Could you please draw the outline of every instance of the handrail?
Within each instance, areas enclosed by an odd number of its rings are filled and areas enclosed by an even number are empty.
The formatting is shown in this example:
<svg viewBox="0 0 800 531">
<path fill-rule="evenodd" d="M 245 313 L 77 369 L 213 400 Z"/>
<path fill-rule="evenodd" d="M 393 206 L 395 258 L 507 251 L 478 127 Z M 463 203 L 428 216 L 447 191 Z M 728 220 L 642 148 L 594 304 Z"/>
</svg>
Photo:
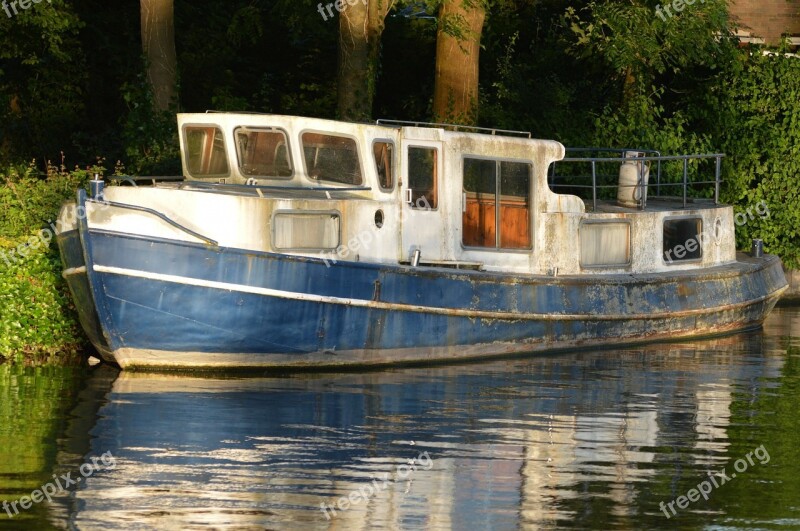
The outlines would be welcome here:
<svg viewBox="0 0 800 531">
<path fill-rule="evenodd" d="M 723 158 L 727 155 L 720 153 L 715 154 L 700 154 L 688 155 L 666 156 L 623 157 L 602 158 L 598 157 L 574 158 L 564 158 L 555 162 L 588 162 L 593 160 L 599 162 L 614 162 L 637 161 L 656 161 L 685 160 L 699 160 L 717 158 Z"/>
<path fill-rule="evenodd" d="M 660 151 L 656 150 L 636 148 L 614 148 L 592 147 L 565 147 L 566 152 L 574 151 L 579 152 L 617 152 L 624 153 L 628 152 L 651 153 L 655 154 L 657 156 L 661 156 Z"/>
<path fill-rule="evenodd" d="M 637 184 L 633 185 L 597 185 L 597 163 L 652 162 L 657 162 L 656 169 L 655 197 L 661 197 L 661 187 L 676 186 L 682 186 L 682 194 L 683 208 L 687 208 L 688 200 L 688 187 L 703 184 L 714 184 L 714 205 L 719 204 L 719 193 L 721 181 L 721 161 L 726 155 L 721 153 L 685 155 L 662 156 L 658 151 L 637 149 L 597 148 L 566 148 L 566 151 L 581 152 L 621 152 L 653 153 L 656 155 L 612 157 L 566 157 L 553 163 L 548 176 L 551 187 L 591 188 L 593 209 L 597 210 L 597 190 L 612 188 L 641 188 L 641 199 L 639 208 L 643 210 L 646 203 L 647 191 L 651 185 L 645 183 L 641 175 Z M 556 172 L 556 166 L 560 163 L 591 163 L 591 185 L 569 184 L 555 184 Z M 694 181 L 689 180 L 688 166 L 690 161 L 702 161 L 704 160 L 715 160 L 714 180 Z M 682 183 L 662 183 L 662 162 L 682 161 Z M 580 178 L 589 176 L 576 176 Z"/>
<path fill-rule="evenodd" d="M 122 181 L 131 183 L 133 186 L 137 186 L 137 182 L 151 181 L 154 185 L 158 181 L 174 182 L 183 180 L 184 176 L 140 176 L 118 175 L 107 176 L 107 178 L 112 181 Z"/>
<path fill-rule="evenodd" d="M 116 175 L 107 177 L 111 180 L 116 181 L 130 182 L 133 186 L 137 186 L 137 182 L 146 181 L 161 181 L 178 183 L 177 186 L 181 189 L 185 187 L 192 186 L 198 188 L 214 189 L 217 188 L 222 189 L 256 191 L 260 190 L 267 191 L 302 191 L 335 192 L 369 191 L 373 188 L 366 186 L 321 186 L 317 187 L 301 186 L 257 185 L 211 182 L 186 179 L 182 176 L 137 176 Z"/>
<path fill-rule="evenodd" d="M 432 127 L 439 128 L 452 127 L 457 130 L 462 129 L 480 132 L 488 132 L 492 135 L 496 135 L 500 133 L 504 134 L 524 136 L 528 138 L 532 137 L 531 133 L 527 131 L 520 131 L 481 127 L 456 124 L 431 122 L 411 121 L 384 119 L 375 120 L 377 125 L 393 125 L 419 127 Z"/>
<path fill-rule="evenodd" d="M 637 148 L 618 148 L 596 147 L 565 147 L 565 152 L 597 152 L 620 153 L 624 155 L 625 153 L 634 152 L 648 154 L 652 154 L 657 157 L 661 157 L 661 152 L 657 150 Z M 656 196 L 660 195 L 661 175 L 661 161 L 658 161 L 656 169 Z M 596 203 L 596 197 L 592 200 Z M 595 167 L 593 163 L 593 172 Z M 626 157 L 627 159 L 632 157 Z"/>
<path fill-rule="evenodd" d="M 253 185 L 230 183 L 218 183 L 195 180 L 185 180 L 178 185 L 181 189 L 188 186 L 213 189 L 214 188 L 237 190 L 255 191 L 259 190 L 270 191 L 302 191 L 335 192 L 369 191 L 373 188 L 366 186 L 351 186 L 335 187 L 331 186 L 321 187 L 297 186 Z"/>
<path fill-rule="evenodd" d="M 85 201 L 97 204 L 143 212 L 153 215 L 159 218 L 174 227 L 194 237 L 214 246 L 218 246 L 218 242 L 210 238 L 204 236 L 190 229 L 171 219 L 165 215 L 153 209 L 136 205 L 114 202 L 115 201 L 100 200 L 87 198 Z"/>
</svg>

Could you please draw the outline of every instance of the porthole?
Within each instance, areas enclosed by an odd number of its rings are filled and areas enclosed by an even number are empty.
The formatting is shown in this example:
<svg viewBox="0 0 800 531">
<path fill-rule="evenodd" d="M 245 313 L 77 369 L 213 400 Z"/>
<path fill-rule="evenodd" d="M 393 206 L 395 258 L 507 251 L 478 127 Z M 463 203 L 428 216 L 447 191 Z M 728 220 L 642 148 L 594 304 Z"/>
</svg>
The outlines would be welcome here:
<svg viewBox="0 0 800 531">
<path fill-rule="evenodd" d="M 384 221 L 384 216 L 383 211 L 379 209 L 375 213 L 374 219 L 376 227 L 380 229 L 383 225 Z"/>
<path fill-rule="evenodd" d="M 676 264 L 684 262 L 701 260 L 703 255 L 703 245 L 707 237 L 702 228 L 702 218 L 696 217 L 683 217 L 674 219 L 665 219 L 663 223 L 663 259 L 666 264 Z"/>
</svg>

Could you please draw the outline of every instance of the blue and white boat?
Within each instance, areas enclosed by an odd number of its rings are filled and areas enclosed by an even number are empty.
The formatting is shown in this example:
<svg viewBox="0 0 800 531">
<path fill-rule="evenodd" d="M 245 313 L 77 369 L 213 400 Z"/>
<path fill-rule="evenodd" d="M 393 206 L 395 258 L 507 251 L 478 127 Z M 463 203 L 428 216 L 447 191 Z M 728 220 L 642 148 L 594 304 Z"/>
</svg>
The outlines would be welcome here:
<svg viewBox="0 0 800 531">
<path fill-rule="evenodd" d="M 359 124 L 299 117 L 211 112 L 178 115 L 183 179 L 144 186 L 106 186 L 98 180 L 61 209 L 57 225 L 64 272 L 87 335 L 103 359 L 129 369 L 235 369 L 320 367 L 430 362 L 712 335 L 759 326 L 787 286 L 779 258 L 761 253 L 736 254 L 734 208 L 718 203 L 721 155 L 667 157 L 641 150 L 579 153 L 568 159 L 563 145 L 516 132 L 401 122 Z M 691 187 L 707 187 L 706 199 L 691 198 Z M 615 182 L 604 185 L 610 166 Z"/>
</svg>

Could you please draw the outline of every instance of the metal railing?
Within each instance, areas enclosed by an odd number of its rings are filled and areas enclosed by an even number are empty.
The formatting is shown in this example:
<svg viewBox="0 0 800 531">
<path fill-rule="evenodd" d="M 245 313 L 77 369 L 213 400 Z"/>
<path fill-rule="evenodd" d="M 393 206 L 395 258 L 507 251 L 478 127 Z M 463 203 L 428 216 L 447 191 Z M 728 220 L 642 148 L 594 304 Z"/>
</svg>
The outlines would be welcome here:
<svg viewBox="0 0 800 531">
<path fill-rule="evenodd" d="M 377 125 L 420 127 L 443 128 L 451 128 L 456 131 L 463 130 L 469 132 L 473 132 L 484 133 L 492 135 L 502 134 L 507 135 L 519 136 L 529 138 L 533 137 L 529 131 L 521 131 L 482 127 L 454 124 L 430 122 L 410 121 L 383 119 L 379 119 L 375 121 Z"/>
<path fill-rule="evenodd" d="M 84 202 L 91 203 L 135 211 L 145 213 L 156 217 L 179 230 L 212 246 L 218 246 L 218 242 L 199 233 L 173 220 L 162 213 L 150 208 L 137 205 L 115 202 L 102 199 L 86 198 Z"/>
<path fill-rule="evenodd" d="M 638 209 L 645 210 L 649 190 L 655 189 L 654 197 L 662 197 L 662 188 L 681 187 L 681 192 L 679 196 L 672 195 L 667 197 L 681 197 L 683 208 L 687 208 L 690 188 L 703 185 L 714 185 L 714 205 L 718 204 L 721 179 L 721 164 L 724 154 L 709 154 L 666 156 L 655 150 L 595 148 L 566 148 L 567 152 L 607 154 L 621 154 L 617 157 L 610 156 L 566 157 L 552 164 L 548 176 L 548 183 L 554 192 L 557 188 L 590 189 L 593 210 L 597 210 L 598 190 L 629 188 L 639 188 Z M 598 173 L 598 166 L 615 163 L 620 165 L 627 162 L 639 163 L 637 184 L 625 185 L 619 183 L 619 173 L 606 174 Z M 690 165 L 696 166 L 695 173 L 699 176 L 701 163 L 705 161 L 714 161 L 713 180 L 690 180 Z M 589 175 L 568 173 L 559 175 L 556 168 L 567 164 L 590 165 Z M 680 170 L 678 182 L 665 181 L 664 165 L 679 161 Z M 555 182 L 559 177 L 563 180 L 568 179 L 573 181 L 590 180 L 592 184 L 561 183 Z M 645 176 L 646 172 L 652 174 L 653 165 L 655 169 L 655 183 L 649 183 Z M 600 184 L 600 181 L 617 179 L 614 184 Z M 644 169 L 649 162 L 648 170 Z"/>
<path fill-rule="evenodd" d="M 184 176 L 139 176 L 117 175 L 110 175 L 112 176 L 105 177 L 111 181 L 126 182 L 134 186 L 138 186 L 138 183 L 146 183 L 148 182 L 154 186 L 157 182 L 175 182 L 184 180 Z"/>
</svg>

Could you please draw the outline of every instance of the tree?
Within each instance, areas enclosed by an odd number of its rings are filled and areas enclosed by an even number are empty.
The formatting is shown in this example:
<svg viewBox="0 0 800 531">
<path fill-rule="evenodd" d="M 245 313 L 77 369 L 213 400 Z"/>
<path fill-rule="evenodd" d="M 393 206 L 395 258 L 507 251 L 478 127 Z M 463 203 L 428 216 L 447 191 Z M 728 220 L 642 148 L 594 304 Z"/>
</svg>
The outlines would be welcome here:
<svg viewBox="0 0 800 531">
<path fill-rule="evenodd" d="M 373 104 L 378 70 L 380 41 L 385 25 L 385 19 L 394 4 L 394 0 L 356 0 L 354 4 L 346 1 L 341 13 L 339 23 L 338 115 L 343 120 L 366 121 L 372 118 Z"/>
<path fill-rule="evenodd" d="M 729 61 L 732 45 L 726 0 L 710 0 L 686 6 L 680 12 L 664 10 L 658 0 L 631 0 L 625 3 L 614 0 L 593 0 L 580 7 L 567 7 L 565 20 L 573 32 L 575 41 L 571 51 L 577 56 L 606 64 L 609 77 L 619 84 L 620 104 L 626 105 L 640 96 L 649 96 L 655 85 L 687 80 L 689 87 L 670 87 L 682 92 L 714 74 Z"/>
<path fill-rule="evenodd" d="M 0 9 L 0 163 L 22 160 L 56 158 L 60 150 L 70 148 L 64 141 L 84 114 L 83 97 L 86 85 L 85 59 L 78 36 L 83 25 L 72 6 L 60 0 L 49 3 L 28 4 L 28 9 L 8 3 L 9 9 L 15 9 L 17 14 L 12 17 Z"/>
<path fill-rule="evenodd" d="M 152 89 L 155 107 L 159 111 L 168 111 L 176 101 L 177 85 L 177 66 L 174 25 L 174 11 L 173 0 L 140 0 L 142 45 L 147 64 L 147 79 Z"/>
<path fill-rule="evenodd" d="M 436 62 L 433 113 L 435 121 L 468 124 L 477 123 L 479 88 L 479 59 L 480 43 L 486 12 L 486 6 L 482 0 L 443 0 L 439 10 L 439 26 L 437 34 Z"/>
</svg>

